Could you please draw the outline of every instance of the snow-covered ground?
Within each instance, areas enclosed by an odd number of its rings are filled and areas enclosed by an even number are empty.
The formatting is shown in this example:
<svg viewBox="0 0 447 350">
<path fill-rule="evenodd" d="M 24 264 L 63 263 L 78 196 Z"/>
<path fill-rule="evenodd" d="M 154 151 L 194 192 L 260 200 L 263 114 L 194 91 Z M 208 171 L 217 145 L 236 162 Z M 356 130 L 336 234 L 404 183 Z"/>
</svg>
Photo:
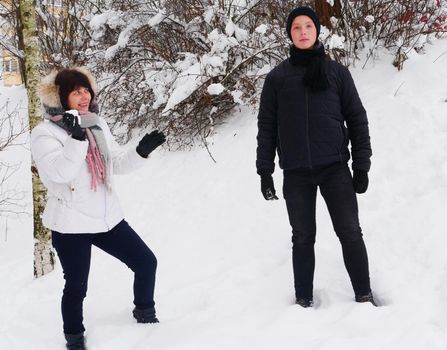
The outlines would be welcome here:
<svg viewBox="0 0 447 350">
<path fill-rule="evenodd" d="M 267 202 L 262 197 L 254 165 L 256 141 L 256 113 L 241 111 L 219 128 L 210 147 L 217 164 L 213 163 L 203 148 L 187 152 L 156 152 L 145 169 L 117 179 L 127 219 L 157 255 L 159 263 L 156 291 L 156 306 L 161 323 L 156 325 L 139 325 L 132 318 L 132 275 L 125 266 L 99 250 L 94 250 L 87 298 L 85 302 L 85 322 L 89 349 L 155 349 L 159 350 L 282 349 L 330 350 L 371 349 L 441 350 L 447 348 L 447 261 L 446 257 L 447 139 L 447 54 L 434 61 L 447 50 L 447 39 L 430 44 L 425 55 L 412 54 L 403 71 L 398 73 L 390 63 L 393 59 L 382 52 L 380 60 L 369 63 L 365 69 L 355 68 L 352 72 L 369 117 L 373 151 L 369 191 L 359 197 L 361 221 L 369 254 L 373 290 L 385 306 L 378 308 L 354 302 L 352 290 L 344 267 L 340 248 L 323 201 L 319 196 L 316 254 L 315 295 L 319 307 L 306 310 L 294 304 L 290 233 L 284 200 Z M 61 349 L 64 345 L 59 307 L 63 281 L 60 263 L 54 272 L 38 280 L 32 278 L 32 230 L 30 217 L 8 219 L 8 234 L 4 235 L 5 219 L 0 217 L 0 349 L 10 350 L 37 349 Z M 21 175 L 16 180 L 29 192 L 29 151 L 21 149 L 8 157 L 22 161 Z M 0 99 L 23 97 L 23 88 L 1 88 Z M 282 172 L 276 171 L 275 176 L 277 191 L 281 192 Z"/>
</svg>

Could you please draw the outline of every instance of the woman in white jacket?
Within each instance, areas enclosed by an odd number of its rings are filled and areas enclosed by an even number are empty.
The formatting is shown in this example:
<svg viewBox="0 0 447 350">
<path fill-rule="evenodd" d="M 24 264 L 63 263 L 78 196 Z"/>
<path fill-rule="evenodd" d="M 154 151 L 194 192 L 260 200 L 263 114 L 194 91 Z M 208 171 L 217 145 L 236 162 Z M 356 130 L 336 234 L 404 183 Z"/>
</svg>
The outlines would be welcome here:
<svg viewBox="0 0 447 350">
<path fill-rule="evenodd" d="M 95 80 L 86 69 L 76 67 L 52 73 L 43 79 L 40 85 L 41 99 L 46 119 L 32 130 L 31 137 L 31 151 L 41 179 L 48 190 L 48 197 L 46 207 L 42 217 L 43 224 L 52 231 L 52 241 L 62 265 L 65 281 L 62 299 L 62 308 L 63 326 L 68 349 L 84 349 L 83 301 L 86 295 L 92 244 L 124 262 L 134 273 L 134 316 L 138 323 L 158 323 L 155 313 L 153 298 L 157 260 L 152 252 L 125 220 L 113 184 L 113 175 L 127 173 L 144 164 L 150 152 L 166 141 L 162 132 L 155 131 L 144 136 L 136 148 L 124 150 L 116 143 L 105 121 L 97 115 L 98 109 L 95 100 Z"/>
</svg>

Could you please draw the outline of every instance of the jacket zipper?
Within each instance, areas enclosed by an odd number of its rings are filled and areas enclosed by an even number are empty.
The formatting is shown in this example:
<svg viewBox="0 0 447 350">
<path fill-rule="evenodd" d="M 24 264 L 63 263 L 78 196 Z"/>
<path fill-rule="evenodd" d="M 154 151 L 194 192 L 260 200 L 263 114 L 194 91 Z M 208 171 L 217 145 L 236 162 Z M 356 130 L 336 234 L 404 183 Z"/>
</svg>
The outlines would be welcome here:
<svg viewBox="0 0 447 350">
<path fill-rule="evenodd" d="M 310 144 L 310 140 L 309 123 L 309 118 L 308 93 L 307 86 L 305 89 L 305 100 L 306 120 L 306 138 L 308 150 L 308 156 L 309 166 L 312 170 L 312 161 Z"/>
</svg>

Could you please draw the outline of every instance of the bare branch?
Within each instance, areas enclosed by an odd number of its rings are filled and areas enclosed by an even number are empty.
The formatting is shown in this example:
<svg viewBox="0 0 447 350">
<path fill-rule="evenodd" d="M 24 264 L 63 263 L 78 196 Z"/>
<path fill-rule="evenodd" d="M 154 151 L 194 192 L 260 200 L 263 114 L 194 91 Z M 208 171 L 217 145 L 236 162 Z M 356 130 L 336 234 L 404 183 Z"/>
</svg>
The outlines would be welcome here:
<svg viewBox="0 0 447 350">
<path fill-rule="evenodd" d="M 28 126 L 19 115 L 19 110 L 21 102 L 17 105 L 12 107 L 12 110 L 8 99 L 5 104 L 0 107 L 0 152 L 1 152 L 8 148 L 15 146 L 23 146 L 25 143 L 25 141 L 20 141 L 22 135 L 28 134 Z"/>
</svg>

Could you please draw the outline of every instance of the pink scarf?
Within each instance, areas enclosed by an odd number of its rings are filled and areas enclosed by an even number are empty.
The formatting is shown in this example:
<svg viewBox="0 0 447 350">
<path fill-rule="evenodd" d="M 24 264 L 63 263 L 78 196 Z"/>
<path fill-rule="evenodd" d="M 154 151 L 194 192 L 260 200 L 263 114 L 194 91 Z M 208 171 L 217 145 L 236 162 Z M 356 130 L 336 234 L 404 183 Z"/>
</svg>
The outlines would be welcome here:
<svg viewBox="0 0 447 350">
<path fill-rule="evenodd" d="M 104 164 L 94 135 L 92 131 L 88 128 L 85 129 L 89 144 L 88 153 L 87 151 L 86 159 L 89 170 L 91 174 L 91 189 L 96 191 L 97 184 L 98 182 L 104 184 L 106 177 L 106 169 Z"/>
</svg>

